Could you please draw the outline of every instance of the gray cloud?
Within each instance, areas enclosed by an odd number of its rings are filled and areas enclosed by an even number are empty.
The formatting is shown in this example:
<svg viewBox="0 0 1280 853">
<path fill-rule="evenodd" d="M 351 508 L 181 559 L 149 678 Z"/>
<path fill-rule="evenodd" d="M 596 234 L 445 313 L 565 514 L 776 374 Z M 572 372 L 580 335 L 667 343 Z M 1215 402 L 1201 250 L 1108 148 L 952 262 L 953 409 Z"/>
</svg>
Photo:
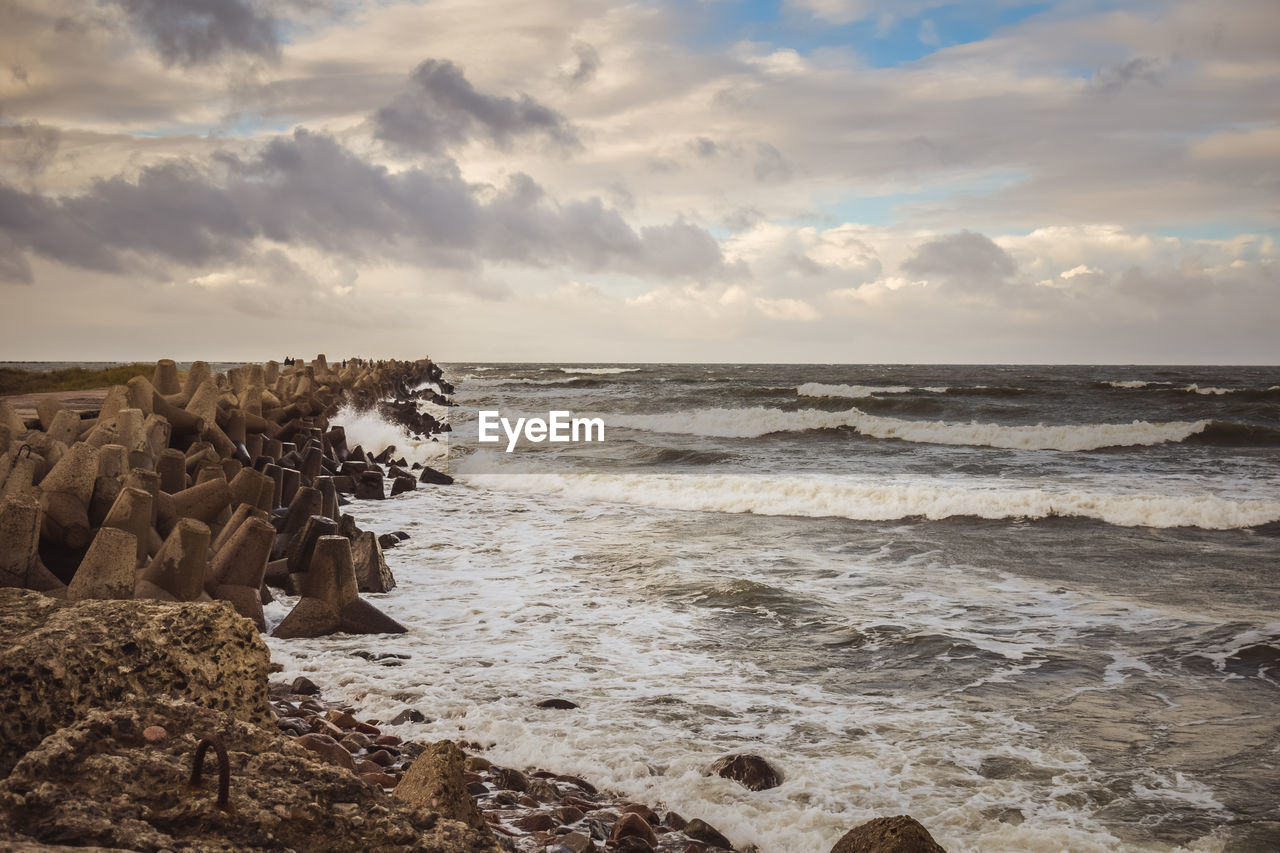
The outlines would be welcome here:
<svg viewBox="0 0 1280 853">
<path fill-rule="evenodd" d="M 1151 57 L 1136 57 L 1128 60 L 1107 65 L 1098 69 L 1091 81 L 1093 87 L 1102 92 L 1112 92 L 1135 83 L 1155 84 L 1159 82 L 1167 69 L 1168 63 L 1162 59 Z"/>
<path fill-rule="evenodd" d="M 125 12 L 132 27 L 151 43 L 166 64 L 190 66 L 208 62 L 228 54 L 235 53 L 275 60 L 279 54 L 279 23 L 272 14 L 249 0 L 108 0 Z"/>
<path fill-rule="evenodd" d="M 756 157 L 753 168 L 755 179 L 762 182 L 783 181 L 790 177 L 792 173 L 792 169 L 778 149 L 769 143 L 757 143 L 756 148 Z"/>
<path fill-rule="evenodd" d="M 972 291 L 988 291 L 1001 287 L 1017 270 L 1017 264 L 1005 251 L 984 235 L 966 230 L 932 240 L 919 247 L 915 254 L 901 264 L 902 271 L 916 278 L 933 280 Z"/>
<path fill-rule="evenodd" d="M 25 176 L 32 177 L 44 171 L 52 161 L 58 150 L 61 139 L 61 133 L 58 128 L 42 125 L 36 121 L 26 123 L 0 125 L 0 151 L 3 155 L 3 162 L 14 167 Z"/>
<path fill-rule="evenodd" d="M 578 42 L 573 45 L 573 50 L 577 59 L 577 66 L 568 79 L 569 85 L 573 87 L 583 85 L 594 79 L 601 66 L 601 61 L 598 53 L 594 47 L 588 43 Z"/>
<path fill-rule="evenodd" d="M 565 117 L 524 94 L 516 98 L 489 95 L 477 91 L 458 66 L 448 60 L 426 60 L 410 74 L 410 89 L 373 114 L 374 135 L 399 150 L 408 153 L 441 154 L 452 146 L 476 138 L 483 138 L 506 150 L 517 136 L 541 134 L 563 148 L 577 147 L 576 135 Z"/>
<path fill-rule="evenodd" d="M 29 280 L 28 252 L 89 270 L 165 274 L 172 265 L 201 269 L 245 260 L 259 250 L 259 241 L 313 249 L 359 263 L 402 262 L 472 270 L 489 261 L 669 276 L 722 276 L 728 274 L 718 244 L 703 230 L 683 222 L 635 229 L 597 198 L 558 203 L 528 176 L 519 173 L 497 191 L 465 183 L 453 161 L 396 173 L 363 160 L 326 135 L 301 130 L 271 140 L 252 158 L 221 153 L 207 163 L 172 161 L 144 168 L 134 180 L 120 177 L 96 181 L 82 194 L 56 198 L 0 184 L 1 274 L 14 281 Z"/>
</svg>

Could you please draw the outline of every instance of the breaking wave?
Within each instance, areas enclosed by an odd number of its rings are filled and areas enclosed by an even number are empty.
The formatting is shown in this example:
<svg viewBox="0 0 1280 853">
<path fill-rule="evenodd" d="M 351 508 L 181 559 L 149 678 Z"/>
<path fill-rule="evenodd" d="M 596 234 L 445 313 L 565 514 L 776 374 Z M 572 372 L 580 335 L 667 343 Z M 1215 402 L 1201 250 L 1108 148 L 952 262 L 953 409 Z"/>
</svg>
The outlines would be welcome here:
<svg viewBox="0 0 1280 853">
<path fill-rule="evenodd" d="M 880 521 L 914 518 L 935 520 L 956 517 L 995 519 L 1089 518 L 1124 527 L 1232 529 L 1261 525 L 1280 519 L 1280 501 L 1232 500 L 1210 495 L 1180 496 L 1098 493 L 1033 489 L 979 489 L 939 485 L 884 484 L 805 478 L 764 478 L 734 475 L 578 474 L 531 473 L 521 474 L 485 473 L 465 475 L 468 484 L 493 489 L 560 494 L 579 500 L 634 504 L 665 509 L 811 517 L 840 517 L 857 520 Z"/>
<path fill-rule="evenodd" d="M 607 420 L 610 426 L 668 433 L 747 439 L 773 433 L 849 428 L 869 437 L 933 444 L 983 446 L 1013 449 L 1079 451 L 1122 446 L 1149 445 L 1181 441 L 1206 430 L 1211 421 L 1153 423 L 1139 420 L 1128 423 L 1101 424 L 1013 426 L 1007 425 L 906 420 L 871 415 L 855 407 L 838 413 L 812 409 L 789 411 L 760 407 L 736 409 L 717 408 L 648 415 L 613 415 Z"/>
<path fill-rule="evenodd" d="M 877 394 L 900 394 L 921 391 L 933 393 L 945 393 L 951 389 L 947 387 L 878 386 L 848 385 L 834 385 L 818 383 L 806 383 L 797 387 L 797 394 L 801 396 L 822 397 L 865 398 Z"/>
<path fill-rule="evenodd" d="M 638 372 L 642 368 L 597 368 L 575 367 L 559 367 L 562 372 L 574 374 L 610 375 L 634 372 Z"/>
<path fill-rule="evenodd" d="M 1216 386 L 1202 386 L 1196 383 L 1185 385 L 1164 381 L 1122 380 L 1124 381 L 1105 381 L 1094 384 L 1100 387 L 1108 387 L 1129 390 L 1147 390 L 1189 393 L 1205 396 L 1221 396 L 1231 394 L 1258 396 L 1272 395 L 1280 391 L 1280 386 L 1271 386 L 1267 388 L 1227 388 Z"/>
</svg>

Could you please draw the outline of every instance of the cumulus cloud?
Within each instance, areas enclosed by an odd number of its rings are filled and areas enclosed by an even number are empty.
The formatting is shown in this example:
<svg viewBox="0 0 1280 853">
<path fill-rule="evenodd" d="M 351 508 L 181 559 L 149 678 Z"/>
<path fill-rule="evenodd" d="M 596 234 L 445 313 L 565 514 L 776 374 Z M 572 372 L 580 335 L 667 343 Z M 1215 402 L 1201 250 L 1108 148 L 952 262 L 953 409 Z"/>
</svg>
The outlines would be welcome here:
<svg viewBox="0 0 1280 853">
<path fill-rule="evenodd" d="M 163 269 L 165 265 L 208 266 L 237 261 L 254 251 L 260 242 L 311 248 L 368 264 L 397 261 L 473 269 L 486 262 L 512 262 L 541 266 L 565 265 L 590 270 L 606 269 L 664 277 L 724 275 L 727 269 L 716 241 L 702 229 L 683 222 L 634 228 L 597 198 L 556 202 L 530 177 L 517 173 L 503 188 L 485 188 L 466 183 L 452 161 L 396 172 L 362 159 L 328 135 L 300 130 L 274 139 L 249 158 L 225 154 L 206 164 L 178 160 L 144 168 L 134 180 L 122 176 L 97 181 L 81 194 L 55 198 L 0 184 L 0 234 L 9 240 L 4 270 L 19 281 L 27 276 L 20 258 L 25 251 L 88 269 L 114 272 Z"/>
<path fill-rule="evenodd" d="M 1016 272 L 1017 266 L 1013 259 L 989 238 L 984 235 L 966 230 L 934 239 L 924 244 L 900 266 L 908 275 L 921 279 L 927 279 L 973 291 L 989 291 L 997 288 Z"/>
<path fill-rule="evenodd" d="M 240 54 L 273 60 L 279 57 L 279 22 L 266 8 L 249 0 L 106 0 L 123 10 L 133 28 L 149 41 L 166 64 L 190 66 L 208 62 L 229 54 Z"/>
<path fill-rule="evenodd" d="M 409 89 L 373 114 L 374 134 L 380 139 L 405 153 L 440 154 L 452 146 L 481 137 L 506 150 L 517 136 L 543 135 L 561 148 L 572 148 L 578 144 L 576 135 L 565 117 L 524 94 L 514 98 L 478 92 L 460 68 L 451 61 L 431 59 L 423 62 L 411 72 Z"/>
</svg>

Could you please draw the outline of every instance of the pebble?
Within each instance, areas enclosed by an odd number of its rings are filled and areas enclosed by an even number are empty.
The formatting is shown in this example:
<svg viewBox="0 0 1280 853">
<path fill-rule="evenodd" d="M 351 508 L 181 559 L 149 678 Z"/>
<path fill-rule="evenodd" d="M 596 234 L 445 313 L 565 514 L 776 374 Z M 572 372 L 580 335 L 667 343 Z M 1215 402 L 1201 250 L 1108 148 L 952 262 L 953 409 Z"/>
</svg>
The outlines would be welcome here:
<svg viewBox="0 0 1280 853">
<path fill-rule="evenodd" d="M 168 736 L 166 729 L 161 726 L 150 726 L 144 729 L 142 734 L 145 741 L 149 744 L 158 744 L 164 742 Z"/>
</svg>

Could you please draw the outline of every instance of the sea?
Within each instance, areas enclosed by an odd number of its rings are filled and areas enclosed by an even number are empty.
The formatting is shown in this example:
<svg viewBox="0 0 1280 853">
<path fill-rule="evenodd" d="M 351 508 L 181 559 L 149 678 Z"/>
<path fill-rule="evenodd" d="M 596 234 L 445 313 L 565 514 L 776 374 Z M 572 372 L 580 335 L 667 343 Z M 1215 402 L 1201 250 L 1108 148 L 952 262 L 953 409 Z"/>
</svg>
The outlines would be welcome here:
<svg viewBox="0 0 1280 853">
<path fill-rule="evenodd" d="M 342 412 L 350 440 L 450 472 L 457 483 L 346 507 L 363 527 L 410 536 L 385 555 L 400 585 L 371 601 L 410 628 L 407 635 L 268 641 L 285 678 L 306 674 L 334 698 L 385 721 L 412 707 L 429 719 L 389 729 L 409 738 L 470 741 L 495 763 L 578 775 L 621 796 L 709 821 L 736 844 L 766 853 L 825 853 L 846 830 L 874 816 L 912 814 L 950 851 L 1280 851 L 1280 368 L 671 364 L 447 364 L 456 407 L 424 406 L 448 418 L 453 431 L 432 442 L 413 439 L 371 413 Z M 479 443 L 476 420 L 483 409 L 514 420 L 561 411 L 604 421 L 603 441 Z M 705 772 L 717 757 L 742 751 L 762 755 L 785 775 L 781 786 L 757 793 Z M 536 707 L 552 697 L 579 705 L 570 711 Z M 277 621 L 292 602 L 284 598 L 267 608 Z"/>
</svg>

